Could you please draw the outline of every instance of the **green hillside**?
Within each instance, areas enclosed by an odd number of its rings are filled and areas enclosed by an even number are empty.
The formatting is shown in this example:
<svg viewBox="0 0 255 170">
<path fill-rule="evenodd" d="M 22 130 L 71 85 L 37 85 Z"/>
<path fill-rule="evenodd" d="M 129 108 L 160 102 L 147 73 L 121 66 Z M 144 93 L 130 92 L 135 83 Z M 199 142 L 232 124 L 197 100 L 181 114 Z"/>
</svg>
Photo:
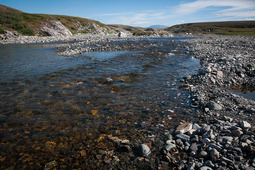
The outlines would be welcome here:
<svg viewBox="0 0 255 170">
<path fill-rule="evenodd" d="M 45 35 L 45 33 L 39 30 L 45 25 L 50 24 L 51 19 L 52 20 L 59 21 L 74 34 L 77 33 L 87 33 L 96 32 L 99 27 L 105 28 L 104 29 L 104 31 L 108 31 L 110 32 L 113 30 L 108 30 L 109 28 L 105 25 L 97 21 L 92 20 L 83 18 L 69 16 L 59 15 L 36 14 L 25 13 L 21 11 L 2 5 L 0 5 L 0 33 L 2 34 L 5 30 L 16 31 L 24 35 Z"/>
<path fill-rule="evenodd" d="M 164 30 L 174 33 L 189 33 L 212 34 L 231 35 L 255 35 L 255 21 L 230 21 L 228 22 L 212 22 L 196 23 L 192 23 L 177 25 L 167 28 Z"/>
</svg>

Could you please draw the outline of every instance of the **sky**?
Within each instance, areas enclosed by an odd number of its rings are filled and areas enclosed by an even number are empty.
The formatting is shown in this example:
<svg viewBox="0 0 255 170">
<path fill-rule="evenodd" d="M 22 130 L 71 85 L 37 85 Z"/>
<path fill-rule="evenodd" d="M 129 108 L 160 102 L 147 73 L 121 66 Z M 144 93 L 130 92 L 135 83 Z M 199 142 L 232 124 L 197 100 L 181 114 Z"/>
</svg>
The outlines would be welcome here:
<svg viewBox="0 0 255 170">
<path fill-rule="evenodd" d="M 201 22 L 224 21 L 255 20 L 255 0 L 123 0 L 125 1 L 117 0 L 0 0 L 0 4 L 8 6 L 29 13 L 51 14 L 75 16 L 96 20 L 106 24 L 118 24 L 142 27 L 148 27 L 152 25 L 161 25 L 170 26 L 184 23 Z"/>
</svg>

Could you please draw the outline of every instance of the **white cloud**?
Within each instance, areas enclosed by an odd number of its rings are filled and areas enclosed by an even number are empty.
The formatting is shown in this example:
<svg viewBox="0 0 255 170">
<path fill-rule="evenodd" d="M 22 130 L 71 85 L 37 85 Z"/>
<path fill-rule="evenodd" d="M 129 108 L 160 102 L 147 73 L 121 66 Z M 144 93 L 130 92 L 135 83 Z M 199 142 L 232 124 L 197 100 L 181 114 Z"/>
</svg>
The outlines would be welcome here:
<svg viewBox="0 0 255 170">
<path fill-rule="evenodd" d="M 214 7 L 216 11 L 215 15 L 220 16 L 233 16 L 238 17 L 236 16 L 243 17 L 255 17 L 254 13 L 255 9 L 255 1 L 253 0 L 196 0 L 196 1 L 188 3 L 184 3 L 180 5 L 175 8 L 174 13 L 180 15 L 189 15 L 200 11 L 210 7 Z M 220 10 L 216 8 L 223 7 L 227 9 Z"/>
<path fill-rule="evenodd" d="M 242 20 L 255 19 L 255 0 L 192 0 L 192 2 L 178 4 L 175 6 L 166 6 L 160 10 L 135 11 L 123 11 L 123 13 L 116 13 L 100 14 L 100 17 L 104 17 L 103 18 L 107 24 L 119 24 L 137 26 L 143 26 L 143 27 L 157 24 L 164 25 L 170 25 L 182 23 L 187 22 L 220 21 L 233 20 Z"/>
<path fill-rule="evenodd" d="M 114 24 L 119 24 L 137 26 L 149 26 L 154 24 L 154 23 L 164 19 L 167 18 L 167 15 L 165 11 L 154 10 L 152 11 L 143 11 L 136 13 L 137 12 L 129 13 L 120 13 L 104 14 L 100 15 L 102 16 L 109 17 L 113 17 L 110 22 Z"/>
</svg>

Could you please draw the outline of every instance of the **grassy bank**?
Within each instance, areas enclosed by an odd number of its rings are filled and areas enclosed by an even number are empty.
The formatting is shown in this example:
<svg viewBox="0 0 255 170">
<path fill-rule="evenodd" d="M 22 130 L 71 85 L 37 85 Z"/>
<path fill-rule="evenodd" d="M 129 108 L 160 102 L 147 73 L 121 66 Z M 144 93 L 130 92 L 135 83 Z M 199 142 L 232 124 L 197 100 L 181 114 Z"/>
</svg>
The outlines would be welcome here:
<svg viewBox="0 0 255 170">
<path fill-rule="evenodd" d="M 230 35 L 255 35 L 255 21 L 232 21 L 228 22 L 212 22 L 196 23 L 192 23 L 177 25 L 167 28 L 164 30 L 174 33 L 189 33 L 198 34 L 196 33 L 203 34 L 211 34 Z"/>
<path fill-rule="evenodd" d="M 91 20 L 89 19 L 76 17 L 60 15 L 35 14 L 25 13 L 21 11 L 1 5 L 0 6 L 0 33 L 4 33 L 4 30 L 16 31 L 24 35 L 44 35 L 44 33 L 39 29 L 45 25 L 50 23 L 50 20 L 54 20 L 59 21 L 74 34 L 77 33 L 87 33 L 94 32 L 96 31 L 95 24 L 99 27 L 105 27 L 105 25 L 97 21 Z"/>
</svg>

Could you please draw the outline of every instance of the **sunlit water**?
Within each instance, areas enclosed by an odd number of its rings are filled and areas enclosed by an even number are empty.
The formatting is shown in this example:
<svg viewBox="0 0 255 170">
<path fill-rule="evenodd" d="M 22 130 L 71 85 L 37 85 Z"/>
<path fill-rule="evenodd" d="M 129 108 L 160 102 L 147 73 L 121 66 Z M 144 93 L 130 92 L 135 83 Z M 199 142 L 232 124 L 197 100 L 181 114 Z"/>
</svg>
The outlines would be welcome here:
<svg viewBox="0 0 255 170">
<path fill-rule="evenodd" d="M 54 44 L 45 46 L 37 44 L 33 45 L 6 45 L 0 46 L 0 78 L 1 102 L 0 118 L 1 142 L 0 149 L 3 157 L 7 159 L 6 166 L 16 163 L 23 166 L 22 153 L 28 153 L 31 167 L 43 166 L 49 161 L 57 159 L 72 157 L 76 150 L 84 150 L 87 154 L 87 159 L 82 161 L 89 161 L 89 153 L 93 150 L 109 147 L 103 137 L 110 134 L 121 138 L 133 140 L 144 135 L 160 133 L 164 133 L 164 129 L 168 129 L 175 126 L 181 120 L 191 120 L 196 118 L 196 109 L 190 106 L 189 93 L 179 89 L 180 81 L 184 76 L 195 74 L 200 66 L 199 61 L 188 55 L 174 54 L 178 46 L 161 46 L 158 52 L 154 53 L 144 50 L 132 52 L 128 51 L 108 52 L 92 52 L 73 57 L 56 56 Z M 148 126 L 144 126 L 143 122 L 147 122 Z M 169 41 L 174 41 L 170 37 Z M 167 42 L 167 38 L 162 41 Z"/>
</svg>

